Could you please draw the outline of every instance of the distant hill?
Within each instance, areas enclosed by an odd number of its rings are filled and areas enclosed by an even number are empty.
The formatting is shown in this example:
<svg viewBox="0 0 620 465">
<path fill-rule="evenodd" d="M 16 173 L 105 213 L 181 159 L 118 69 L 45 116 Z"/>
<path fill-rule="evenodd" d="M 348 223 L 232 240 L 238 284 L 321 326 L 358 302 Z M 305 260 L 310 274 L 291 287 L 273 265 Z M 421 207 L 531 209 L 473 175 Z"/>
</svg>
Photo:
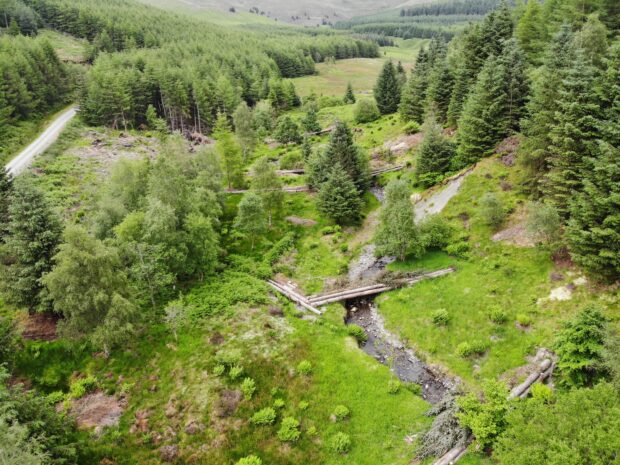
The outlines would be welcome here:
<svg viewBox="0 0 620 465">
<path fill-rule="evenodd" d="M 261 16 L 289 23 L 304 25 L 317 25 L 333 23 L 362 15 L 369 15 L 380 11 L 414 5 L 435 3 L 431 0 L 303 0 L 299 1 L 281 0 L 139 0 L 145 3 L 166 9 L 177 10 L 202 11 L 206 14 L 210 11 L 229 12 L 232 8 L 237 13 L 245 13 L 252 12 L 257 16 Z M 232 13 L 230 20 L 235 21 Z M 222 20 L 218 15 L 217 19 Z"/>
</svg>

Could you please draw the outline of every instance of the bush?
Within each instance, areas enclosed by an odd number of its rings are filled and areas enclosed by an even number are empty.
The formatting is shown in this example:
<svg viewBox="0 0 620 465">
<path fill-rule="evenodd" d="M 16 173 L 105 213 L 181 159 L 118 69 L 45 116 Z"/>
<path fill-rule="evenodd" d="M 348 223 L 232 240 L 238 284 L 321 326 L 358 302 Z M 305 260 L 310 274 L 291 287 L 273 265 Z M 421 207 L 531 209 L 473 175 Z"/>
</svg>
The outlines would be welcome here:
<svg viewBox="0 0 620 465">
<path fill-rule="evenodd" d="M 256 385 L 255 381 L 251 378 L 248 377 L 243 380 L 241 387 L 241 389 L 246 400 L 251 400 L 252 397 L 256 390 Z"/>
<path fill-rule="evenodd" d="M 405 388 L 413 394 L 417 396 L 422 396 L 423 391 L 421 385 L 413 382 L 410 382 L 405 384 Z"/>
<path fill-rule="evenodd" d="M 362 99 L 357 102 L 354 111 L 354 119 L 356 123 L 368 123 L 372 122 L 376 120 L 380 117 L 380 113 L 374 100 L 368 99 Z"/>
<path fill-rule="evenodd" d="M 433 324 L 437 326 L 445 326 L 449 323 L 450 319 L 450 315 L 446 309 L 439 309 L 434 312 L 433 311 L 432 318 Z"/>
<path fill-rule="evenodd" d="M 283 442 L 293 442 L 298 440 L 300 436 L 299 425 L 299 421 L 294 418 L 290 417 L 285 417 L 282 421 L 281 427 L 277 433 L 278 439 Z"/>
<path fill-rule="evenodd" d="M 421 241 L 423 242 L 425 249 L 444 249 L 449 245 L 454 234 L 454 227 L 445 219 L 438 215 L 432 215 L 425 220 L 420 226 Z"/>
<path fill-rule="evenodd" d="M 533 399 L 539 402 L 547 404 L 552 402 L 554 398 L 554 394 L 552 389 L 548 386 L 544 384 L 540 383 L 536 383 L 532 385 L 530 392 Z"/>
<path fill-rule="evenodd" d="M 310 375 L 312 372 L 312 363 L 306 360 L 302 360 L 297 366 L 297 372 L 302 375 Z"/>
<path fill-rule="evenodd" d="M 388 393 L 393 395 L 398 393 L 399 392 L 402 385 L 401 384 L 399 380 L 395 379 L 391 379 L 388 383 Z"/>
<path fill-rule="evenodd" d="M 290 116 L 286 115 L 278 119 L 277 126 L 274 135 L 274 137 L 278 142 L 286 144 L 287 143 L 300 143 L 302 139 L 297 123 L 294 122 Z"/>
<path fill-rule="evenodd" d="M 351 442 L 350 438 L 348 434 L 342 432 L 338 432 L 329 439 L 329 446 L 330 450 L 336 453 L 344 454 L 350 451 L 351 447 Z"/>
<path fill-rule="evenodd" d="M 470 250 L 470 246 L 468 242 L 460 241 L 448 245 L 445 249 L 446 253 L 455 257 L 460 258 L 466 258 Z"/>
<path fill-rule="evenodd" d="M 221 364 L 219 364 L 215 366 L 213 370 L 213 374 L 218 377 L 223 375 L 224 374 L 226 369 L 225 365 Z"/>
<path fill-rule="evenodd" d="M 251 423 L 258 425 L 270 425 L 274 423 L 277 415 L 275 410 L 270 407 L 266 407 L 256 412 L 251 418 Z"/>
<path fill-rule="evenodd" d="M 525 327 L 529 327 L 532 323 L 532 319 L 529 315 L 525 314 L 517 314 L 516 319 L 517 323 L 521 326 Z"/>
<path fill-rule="evenodd" d="M 88 377 L 77 380 L 71 383 L 69 392 L 68 397 L 72 399 L 78 399 L 82 397 L 86 394 L 94 390 L 97 386 L 97 382 L 96 378 L 92 376 L 88 376 Z"/>
<path fill-rule="evenodd" d="M 359 326 L 354 324 L 351 324 L 347 326 L 347 330 L 349 335 L 352 336 L 361 344 L 365 343 L 367 341 L 368 337 L 365 331 L 362 327 Z"/>
<path fill-rule="evenodd" d="M 411 135 L 416 134 L 420 132 L 421 128 L 420 124 L 414 121 L 410 121 L 412 122 L 407 123 L 404 128 L 404 131 L 407 135 Z"/>
<path fill-rule="evenodd" d="M 236 465 L 262 465 L 263 463 L 261 459 L 254 455 L 250 455 L 243 458 L 236 462 Z"/>
<path fill-rule="evenodd" d="M 235 365 L 230 368 L 229 375 L 230 379 L 233 381 L 237 380 L 239 378 L 243 375 L 244 370 L 242 366 L 238 365 Z"/>
<path fill-rule="evenodd" d="M 349 248 L 348 244 L 346 243 L 344 243 L 340 245 L 340 250 L 343 254 L 344 253 L 348 252 Z"/>
<path fill-rule="evenodd" d="M 473 355 L 480 355 L 484 353 L 488 349 L 489 345 L 488 341 L 481 341 L 466 342 L 460 343 L 455 350 L 457 355 L 464 358 Z"/>
<path fill-rule="evenodd" d="M 499 197 L 493 193 L 487 193 L 480 199 L 480 213 L 484 223 L 488 226 L 497 229 L 503 222 L 506 215 L 503 205 Z"/>
<path fill-rule="evenodd" d="M 295 169 L 302 169 L 304 166 L 304 162 L 302 156 L 299 152 L 290 152 L 281 157 L 279 167 L 280 165 L 280 169 L 286 170 Z"/>
<path fill-rule="evenodd" d="M 340 405 L 336 406 L 332 414 L 336 419 L 337 421 L 341 421 L 344 420 L 349 417 L 350 413 L 349 409 L 345 406 L 343 405 Z"/>
<path fill-rule="evenodd" d="M 307 431 L 307 435 L 313 437 L 318 435 L 318 431 L 316 427 L 314 426 L 310 426 Z"/>
<path fill-rule="evenodd" d="M 502 308 L 498 307 L 493 307 L 489 312 L 489 319 L 494 323 L 500 325 L 506 323 L 508 320 L 508 316 L 507 314 Z"/>
<path fill-rule="evenodd" d="M 280 398 L 278 398 L 274 400 L 274 405 L 273 403 L 274 408 L 280 409 L 284 408 L 285 404 L 284 400 Z"/>
<path fill-rule="evenodd" d="M 555 208 L 551 205 L 540 202 L 533 202 L 528 205 L 527 212 L 526 229 L 529 235 L 537 242 L 545 244 L 550 244 L 555 242 L 560 238 L 562 229 L 562 222 L 560 216 Z"/>
<path fill-rule="evenodd" d="M 307 410 L 309 406 L 309 403 L 306 401 L 300 401 L 298 404 L 298 408 L 303 411 Z"/>
</svg>

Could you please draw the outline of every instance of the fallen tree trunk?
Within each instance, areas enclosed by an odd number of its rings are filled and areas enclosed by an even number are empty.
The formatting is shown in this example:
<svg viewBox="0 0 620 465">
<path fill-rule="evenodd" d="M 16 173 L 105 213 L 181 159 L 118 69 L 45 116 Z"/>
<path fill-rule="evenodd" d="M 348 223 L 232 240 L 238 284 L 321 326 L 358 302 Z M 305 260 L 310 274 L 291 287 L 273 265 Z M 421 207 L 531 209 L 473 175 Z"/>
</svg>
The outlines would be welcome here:
<svg viewBox="0 0 620 465">
<path fill-rule="evenodd" d="M 297 303 L 308 310 L 318 315 L 322 315 L 322 312 L 313 306 L 302 296 L 296 292 L 289 288 L 277 282 L 272 280 L 267 280 L 268 284 L 277 291 L 284 295 L 291 300 Z"/>
</svg>

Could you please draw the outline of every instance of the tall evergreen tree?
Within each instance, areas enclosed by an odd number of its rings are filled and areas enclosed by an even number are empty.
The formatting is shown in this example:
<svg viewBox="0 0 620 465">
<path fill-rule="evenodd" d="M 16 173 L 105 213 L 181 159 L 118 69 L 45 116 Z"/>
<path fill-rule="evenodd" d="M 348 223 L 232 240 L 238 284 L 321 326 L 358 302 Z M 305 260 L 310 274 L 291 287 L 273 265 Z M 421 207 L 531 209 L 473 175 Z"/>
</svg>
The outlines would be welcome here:
<svg viewBox="0 0 620 465">
<path fill-rule="evenodd" d="M 340 164 L 337 161 L 330 172 L 326 181 L 320 186 L 317 201 L 317 208 L 323 214 L 329 217 L 339 224 L 352 223 L 357 222 L 361 216 L 362 202 L 356 186 L 353 182 L 350 177 Z"/>
<path fill-rule="evenodd" d="M 12 188 L 13 180 L 11 175 L 7 170 L 0 166 L 0 244 L 4 242 L 7 234 L 8 234 L 8 226 L 10 218 L 9 212 L 10 200 L 12 192 Z"/>
<path fill-rule="evenodd" d="M 450 170 L 455 151 L 455 145 L 443 136 L 441 127 L 437 122 L 432 111 L 427 115 L 423 130 L 424 138 L 417 152 L 415 171 L 417 182 L 424 187 L 429 187 L 436 183 L 441 177 L 444 174 Z"/>
<path fill-rule="evenodd" d="M 454 83 L 454 77 L 450 67 L 445 56 L 440 58 L 436 61 L 433 69 L 430 74 L 427 92 L 427 108 L 432 108 L 435 114 L 434 117 L 442 123 L 447 122 L 447 115 L 453 87 Z"/>
<path fill-rule="evenodd" d="M 512 132 L 518 132 L 520 128 L 521 119 L 525 116 L 526 106 L 530 90 L 530 87 L 525 58 L 523 53 L 515 39 L 511 39 L 505 42 L 503 54 L 500 58 L 500 62 L 504 76 L 504 85 L 506 97 L 506 119 L 507 129 Z"/>
<path fill-rule="evenodd" d="M 308 162 L 312 156 L 313 152 L 312 143 L 311 144 L 311 139 L 308 135 L 304 135 L 302 143 L 301 150 L 302 156 L 304 163 L 308 163 Z"/>
<path fill-rule="evenodd" d="M 548 201 L 554 205 L 562 216 L 567 217 L 570 199 L 575 192 L 581 190 L 583 177 L 588 169 L 586 159 L 592 156 L 594 141 L 598 135 L 597 118 L 600 108 L 593 88 L 595 83 L 595 70 L 590 64 L 583 51 L 578 50 L 574 61 L 565 78 L 562 82 L 559 94 L 558 107 L 554 123 L 551 128 L 548 164 L 549 170 L 542 182 L 542 187 Z"/>
<path fill-rule="evenodd" d="M 380 211 L 379 226 L 375 236 L 375 242 L 377 246 L 377 253 L 383 256 L 388 255 L 394 255 L 400 260 L 404 260 L 407 254 L 411 253 L 417 257 L 422 253 L 423 248 L 415 222 L 415 216 L 407 184 L 401 180 L 392 180 L 386 188 L 386 200 Z"/>
<path fill-rule="evenodd" d="M 325 150 L 325 158 L 330 169 L 338 163 L 349 176 L 361 193 L 368 187 L 369 177 L 369 172 L 368 161 L 360 149 L 354 142 L 352 132 L 346 123 L 341 121 L 337 121 L 333 130 L 327 147 Z"/>
<path fill-rule="evenodd" d="M 383 114 L 389 114 L 397 111 L 400 101 L 400 85 L 397 76 L 396 69 L 391 61 L 387 61 L 384 65 L 374 89 L 374 95 L 379 111 Z"/>
<path fill-rule="evenodd" d="M 347 87 L 343 101 L 346 104 L 352 104 L 356 102 L 356 98 L 354 94 L 352 85 L 350 81 L 349 81 L 347 85 Z"/>
<path fill-rule="evenodd" d="M 516 27 L 515 34 L 520 46 L 526 55 L 528 60 L 534 64 L 539 64 L 544 48 L 544 44 L 547 37 L 546 26 L 543 20 L 543 14 L 541 4 L 537 1 L 528 1 L 524 15 L 520 19 Z"/>
<path fill-rule="evenodd" d="M 6 241 L 2 285 L 7 301 L 32 310 L 45 310 L 47 303 L 45 299 L 44 287 L 41 281 L 42 277 L 52 269 L 52 259 L 60 242 L 62 230 L 60 220 L 40 190 L 33 186 L 32 181 L 26 177 L 14 182 L 9 209 L 10 220 L 8 226 L 8 234 Z"/>
<path fill-rule="evenodd" d="M 315 104 L 308 104 L 307 107 L 306 114 L 301 123 L 306 133 L 317 133 L 321 131 L 321 126 L 318 120 L 318 114 L 317 109 Z"/>
<path fill-rule="evenodd" d="M 423 47 L 418 54 L 415 65 L 408 80 L 403 89 L 399 110 L 401 117 L 404 121 L 414 121 L 420 123 L 423 121 L 428 83 L 429 67 L 430 67 L 428 53 Z"/>
</svg>

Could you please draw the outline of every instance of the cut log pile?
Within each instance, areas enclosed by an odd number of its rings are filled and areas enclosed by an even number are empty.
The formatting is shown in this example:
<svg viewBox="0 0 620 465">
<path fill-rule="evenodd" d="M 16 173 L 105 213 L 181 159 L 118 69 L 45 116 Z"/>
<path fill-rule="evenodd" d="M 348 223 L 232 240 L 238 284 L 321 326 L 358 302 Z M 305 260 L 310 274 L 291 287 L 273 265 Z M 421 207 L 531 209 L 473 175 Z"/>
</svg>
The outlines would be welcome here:
<svg viewBox="0 0 620 465">
<path fill-rule="evenodd" d="M 310 187 L 306 186 L 286 186 L 281 189 L 284 192 L 294 193 L 301 192 L 308 192 L 311 190 Z M 248 189 L 227 189 L 225 192 L 228 194 L 241 194 L 245 193 L 249 191 Z"/>
</svg>

